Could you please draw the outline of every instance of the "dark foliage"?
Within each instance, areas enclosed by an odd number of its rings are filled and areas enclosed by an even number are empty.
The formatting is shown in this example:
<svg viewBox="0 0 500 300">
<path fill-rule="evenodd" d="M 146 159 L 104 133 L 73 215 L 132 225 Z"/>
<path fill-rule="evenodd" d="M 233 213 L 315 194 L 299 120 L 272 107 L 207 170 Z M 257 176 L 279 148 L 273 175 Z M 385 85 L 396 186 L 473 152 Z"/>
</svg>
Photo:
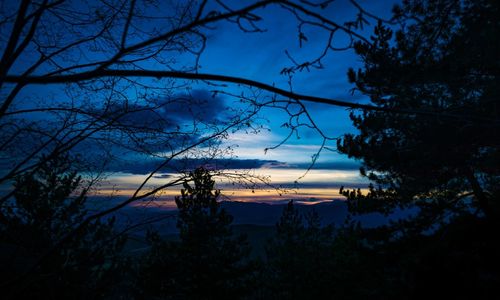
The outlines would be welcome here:
<svg viewBox="0 0 500 300">
<path fill-rule="evenodd" d="M 359 234 L 360 229 L 355 224 L 335 229 L 331 226 L 321 226 L 319 216 L 314 212 L 302 216 L 291 202 L 284 209 L 280 221 L 276 224 L 276 236 L 268 242 L 262 288 L 266 289 L 264 299 L 333 299 L 365 299 L 376 294 L 379 280 L 372 274 L 377 272 L 377 268 L 370 268 L 370 261 L 371 253 L 364 246 Z"/>
<path fill-rule="evenodd" d="M 280 299 L 305 299 L 308 295 L 316 300 L 321 294 L 326 296 L 333 269 L 330 258 L 333 239 L 331 227 L 321 228 L 317 214 L 310 215 L 305 222 L 291 201 L 285 208 L 279 222 L 276 226 L 276 236 L 269 244 L 267 248 L 267 274 L 269 278 L 265 281 L 273 296 Z"/>
<path fill-rule="evenodd" d="M 358 213 L 378 211 L 387 213 L 398 207 L 419 207 L 419 213 L 414 217 L 379 228 L 359 231 L 359 236 L 373 260 L 366 265 L 366 270 L 380 276 L 380 289 L 374 289 L 377 298 L 418 299 L 430 297 L 449 297 L 491 299 L 497 297 L 500 278 L 498 268 L 498 240 L 496 230 L 499 222 L 500 134 L 500 77 L 500 5 L 498 1 L 463 1 L 442 0 L 438 1 L 405 1 L 394 9 L 394 19 L 402 26 L 396 32 L 381 23 L 376 27 L 372 45 L 359 42 L 354 48 L 365 64 L 363 69 L 349 71 L 349 80 L 378 107 L 407 111 L 400 114 L 384 112 L 366 111 L 360 114 L 351 113 L 351 118 L 360 133 L 345 135 L 338 143 L 338 150 L 362 161 L 361 172 L 379 187 L 371 186 L 368 194 L 341 189 L 341 193 L 347 197 L 351 212 Z"/>
<path fill-rule="evenodd" d="M 394 9 L 395 18 L 402 26 L 396 32 L 381 23 L 376 27 L 372 45 L 360 42 L 354 47 L 364 63 L 364 68 L 357 71 L 349 70 L 349 78 L 363 94 L 369 96 L 373 104 L 384 108 L 406 110 L 406 114 L 366 111 L 361 114 L 351 114 L 351 118 L 360 133 L 345 135 L 338 143 L 338 150 L 363 161 L 362 173 L 381 187 L 371 189 L 368 195 L 359 195 L 350 191 L 342 191 L 349 198 L 352 209 L 387 212 L 398 206 L 419 205 L 426 220 L 420 219 L 421 230 L 427 229 L 453 210 L 472 213 L 477 209 L 492 220 L 497 219 L 499 210 L 500 146 L 500 110 L 498 98 L 500 94 L 500 6 L 498 1 L 465 1 L 442 0 L 438 1 L 407 1 Z"/>
<path fill-rule="evenodd" d="M 4 284 L 4 296 L 20 299 L 32 299 L 42 296 L 51 299 L 88 299 L 101 298 L 109 294 L 119 277 L 118 272 L 122 265 L 118 253 L 124 242 L 124 236 L 113 238 L 113 219 L 92 222 L 79 231 L 73 232 L 77 225 L 82 222 L 87 213 L 85 206 L 85 190 L 78 192 L 81 180 L 71 168 L 68 158 L 46 159 L 38 170 L 28 173 L 17 178 L 14 198 L 1 208 L 0 215 L 3 221 L 0 226 L 1 256 L 2 265 L 0 282 Z M 68 241 L 60 243 L 64 238 Z"/>
<path fill-rule="evenodd" d="M 179 213 L 177 226 L 180 232 L 180 242 L 163 241 L 157 233 L 150 233 L 149 238 L 152 244 L 151 251 L 145 256 L 139 272 L 139 295 L 146 298 L 153 296 L 170 299 L 239 299 L 249 294 L 253 275 L 253 265 L 248 258 L 250 250 L 244 236 L 235 236 L 232 232 L 230 225 L 232 221 L 232 217 L 219 207 L 217 200 L 220 192 L 214 189 L 214 183 L 209 172 L 202 168 L 198 168 L 191 175 L 194 185 L 185 182 L 181 197 L 175 198 Z"/>
</svg>

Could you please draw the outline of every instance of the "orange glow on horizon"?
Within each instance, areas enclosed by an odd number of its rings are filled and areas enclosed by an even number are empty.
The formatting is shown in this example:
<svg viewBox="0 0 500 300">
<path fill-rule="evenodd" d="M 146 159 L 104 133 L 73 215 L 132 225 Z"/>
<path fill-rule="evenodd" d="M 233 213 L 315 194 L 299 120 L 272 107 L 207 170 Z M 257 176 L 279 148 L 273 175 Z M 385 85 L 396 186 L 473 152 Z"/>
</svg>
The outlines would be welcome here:
<svg viewBox="0 0 500 300">
<path fill-rule="evenodd" d="M 225 201 L 256 202 L 272 204 L 286 203 L 290 199 L 302 204 L 313 204 L 335 200 L 341 200 L 345 198 L 338 193 L 341 183 L 348 189 L 356 188 L 363 184 L 357 171 L 323 170 L 311 170 L 300 182 L 304 184 L 310 184 L 319 185 L 319 187 L 300 187 L 296 189 L 277 189 L 267 188 L 246 189 L 237 184 L 233 184 L 226 178 L 215 178 L 216 184 L 220 189 L 221 193 L 220 200 Z M 101 185 L 96 192 L 96 196 L 107 197 L 131 197 L 147 176 L 121 173 L 116 173 L 108 177 L 108 182 Z M 150 206 L 168 209 L 175 209 L 175 197 L 181 194 L 182 185 L 179 184 L 162 190 L 144 200 L 134 202 L 132 206 Z M 292 185 L 295 180 L 304 174 L 305 170 L 301 169 L 272 169 L 253 169 L 252 174 L 260 176 L 265 175 L 270 177 L 270 183 L 277 185 Z M 176 174 L 163 174 L 167 176 L 152 177 L 138 195 L 143 195 L 151 191 L 155 188 L 166 184 L 170 181 L 178 178 Z M 235 173 L 239 170 L 228 170 Z M 366 192 L 366 187 L 361 191 Z"/>
<path fill-rule="evenodd" d="M 272 204 L 282 204 L 291 200 L 304 205 L 310 205 L 337 200 L 344 200 L 344 197 L 339 194 L 339 188 L 327 188 L 323 189 L 315 188 L 303 188 L 280 194 L 274 190 L 268 190 L 230 189 L 221 190 L 221 195 L 218 200 L 226 201 L 250 202 Z M 136 207 L 145 207 L 171 210 L 176 208 L 175 201 L 175 197 L 180 196 L 180 189 L 165 189 L 157 194 L 153 197 L 131 203 L 130 205 Z M 112 190 L 100 190 L 99 196 L 115 196 L 128 197 L 132 196 L 135 190 L 122 190 L 118 191 Z M 362 189 L 362 192 L 367 192 L 367 189 Z"/>
</svg>

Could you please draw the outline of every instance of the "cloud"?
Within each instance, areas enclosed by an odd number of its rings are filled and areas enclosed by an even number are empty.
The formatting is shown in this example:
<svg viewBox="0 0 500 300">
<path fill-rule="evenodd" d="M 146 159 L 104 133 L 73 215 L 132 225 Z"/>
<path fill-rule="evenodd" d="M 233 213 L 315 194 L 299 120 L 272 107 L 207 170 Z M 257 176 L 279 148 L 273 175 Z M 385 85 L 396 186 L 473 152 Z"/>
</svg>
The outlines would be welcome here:
<svg viewBox="0 0 500 300">
<path fill-rule="evenodd" d="M 161 174 L 153 176 L 153 178 L 158 179 L 166 179 L 171 178 L 174 176 L 171 174 Z"/>
<path fill-rule="evenodd" d="M 359 162 L 355 161 L 349 161 L 344 161 L 322 162 L 315 163 L 313 167 L 313 169 L 322 170 L 340 170 L 344 171 L 359 170 L 359 169 L 361 165 Z M 298 168 L 308 168 L 310 165 L 310 163 L 298 163 L 300 164 L 296 164 L 292 165 Z"/>
<path fill-rule="evenodd" d="M 178 160 L 173 160 L 165 167 L 158 171 L 159 173 L 166 172 L 170 172 L 180 170 L 191 170 L 196 168 L 202 166 L 208 169 L 258 169 L 265 165 L 273 164 L 277 164 L 280 162 L 275 161 L 252 159 L 238 160 L 240 159 L 212 159 L 208 160 L 204 159 L 176 159 Z M 106 171 L 113 172 L 118 172 L 142 175 L 151 173 L 153 171 L 163 162 L 159 159 L 144 158 L 144 159 L 135 158 L 126 161 L 116 162 L 112 162 L 106 169 Z M 157 178 L 167 178 L 169 175 L 158 174 Z"/>
<path fill-rule="evenodd" d="M 107 120 L 117 119 L 115 123 L 110 125 L 101 132 L 97 132 L 89 139 L 85 139 L 73 149 L 73 153 L 85 157 L 90 160 L 101 155 L 109 154 L 130 159 L 129 153 L 135 151 L 153 153 L 160 153 L 185 148 L 198 142 L 207 134 L 207 130 L 214 130 L 212 125 L 216 125 L 228 118 L 225 99 L 219 96 L 213 96 L 208 90 L 194 90 L 189 92 L 180 93 L 149 103 L 116 103 L 110 104 L 105 108 L 95 108 L 93 113 L 98 116 L 104 115 Z M 131 166 L 132 171 L 139 167 Z"/>
<path fill-rule="evenodd" d="M 209 124 L 217 123 L 225 117 L 226 106 L 225 101 L 222 97 L 212 94 L 206 90 L 194 90 L 188 93 L 179 93 L 167 98 L 161 99 L 149 104 L 114 104 L 108 107 L 108 119 L 121 113 L 125 110 L 131 111 L 117 119 L 121 125 L 140 130 L 169 130 L 180 127 L 187 124 L 193 124 L 193 121 Z"/>
<path fill-rule="evenodd" d="M 211 123 L 217 122 L 220 117 L 224 116 L 227 108 L 224 98 L 217 95 L 214 95 L 210 92 L 206 90 L 194 90 L 189 93 L 177 94 L 170 99 L 164 99 L 162 104 L 164 105 L 159 111 L 162 116 L 175 120 L 178 122 L 191 121 L 194 119 L 199 121 Z"/>
</svg>

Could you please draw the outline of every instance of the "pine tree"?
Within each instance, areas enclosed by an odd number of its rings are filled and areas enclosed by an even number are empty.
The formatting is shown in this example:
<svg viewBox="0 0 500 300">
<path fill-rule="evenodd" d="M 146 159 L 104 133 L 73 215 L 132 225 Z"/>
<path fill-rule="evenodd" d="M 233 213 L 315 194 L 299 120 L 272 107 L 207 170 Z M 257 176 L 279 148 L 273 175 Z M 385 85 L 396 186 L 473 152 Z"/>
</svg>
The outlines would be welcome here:
<svg viewBox="0 0 500 300">
<path fill-rule="evenodd" d="M 318 214 L 313 211 L 303 217 L 291 200 L 284 209 L 281 217 L 276 226 L 276 235 L 268 244 L 266 250 L 267 262 L 267 287 L 271 297 L 282 299 L 329 299 L 332 295 L 332 285 L 331 280 L 334 276 L 335 268 L 333 264 L 334 260 L 333 254 L 333 228 L 329 226 L 322 227 Z"/>
<path fill-rule="evenodd" d="M 498 270 L 498 244 L 497 231 L 500 213 L 500 141 L 499 137 L 500 55 L 500 2 L 489 0 L 424 0 L 420 1 L 404 1 L 394 8 L 394 20 L 402 26 L 398 28 L 379 22 L 370 43 L 358 42 L 354 48 L 364 64 L 360 70 L 351 69 L 348 74 L 350 80 L 361 93 L 369 97 L 372 103 L 386 111 L 367 111 L 351 114 L 352 123 L 359 131 L 355 134 L 348 134 L 338 141 L 338 150 L 363 162 L 361 173 L 375 183 L 366 194 L 356 191 L 341 191 L 347 198 L 352 211 L 361 213 L 377 211 L 388 213 L 399 207 L 417 208 L 414 216 L 382 228 L 364 231 L 374 252 L 384 264 L 385 271 L 378 277 L 387 278 L 387 291 L 400 289 L 401 296 L 409 298 L 443 297 L 450 298 L 485 298 L 498 293 L 500 278 Z M 388 113 L 392 110 L 404 111 L 407 113 Z"/>
<path fill-rule="evenodd" d="M 194 184 L 184 183 L 184 187 L 181 191 L 181 196 L 176 198 L 176 202 L 179 212 L 177 225 L 180 240 L 176 242 L 163 241 L 158 234 L 152 234 L 151 239 L 153 243 L 151 251 L 145 258 L 140 275 L 140 286 L 144 287 L 145 295 L 153 295 L 173 299 L 239 299 L 249 293 L 248 281 L 253 275 L 253 267 L 248 257 L 249 249 L 245 236 L 235 236 L 231 230 L 232 217 L 221 209 L 217 199 L 220 194 L 220 190 L 214 190 L 214 181 L 210 172 L 202 168 L 198 168 L 191 173 L 191 178 Z"/>
<path fill-rule="evenodd" d="M 445 218 L 447 211 L 473 212 L 477 209 L 492 221 L 498 219 L 500 190 L 499 181 L 500 176 L 499 109 L 500 13 L 500 2 L 488 0 L 468 1 L 440 0 L 436 1 L 403 1 L 403 5 L 394 7 L 394 19 L 402 25 L 398 31 L 381 23 L 376 27 L 371 44 L 360 42 L 356 43 L 355 50 L 364 63 L 363 69 L 349 71 L 349 78 L 359 91 L 370 98 L 373 104 L 386 109 L 404 110 L 409 113 L 390 113 L 379 111 L 367 111 L 350 116 L 359 133 L 345 135 L 338 143 L 339 151 L 363 162 L 362 173 L 382 188 L 372 187 L 368 196 L 350 191 L 343 191 L 355 209 L 389 212 L 397 206 L 411 206 L 418 205 L 423 213 L 418 221 L 412 223 L 422 232 Z"/>
<path fill-rule="evenodd" d="M 1 207 L 0 212 L 3 221 L 0 230 L 2 268 L 1 273 L 1 282 L 7 283 L 7 291 L 4 295 L 18 299 L 38 297 L 47 297 L 51 299 L 80 299 L 102 297 L 111 291 L 117 278 L 117 271 L 121 266 L 118 254 L 124 243 L 124 237 L 113 239 L 113 219 L 92 222 L 68 241 L 59 246 L 59 241 L 65 238 L 87 215 L 85 191 L 77 192 L 82 180 L 71 167 L 70 161 L 67 157 L 46 159 L 38 170 L 24 174 L 16 179 L 14 197 Z M 9 286 L 9 280 L 23 277 L 22 282 Z M 38 261 L 47 253 L 51 253 L 48 258 Z M 57 246 L 56 250 L 52 251 Z"/>
</svg>

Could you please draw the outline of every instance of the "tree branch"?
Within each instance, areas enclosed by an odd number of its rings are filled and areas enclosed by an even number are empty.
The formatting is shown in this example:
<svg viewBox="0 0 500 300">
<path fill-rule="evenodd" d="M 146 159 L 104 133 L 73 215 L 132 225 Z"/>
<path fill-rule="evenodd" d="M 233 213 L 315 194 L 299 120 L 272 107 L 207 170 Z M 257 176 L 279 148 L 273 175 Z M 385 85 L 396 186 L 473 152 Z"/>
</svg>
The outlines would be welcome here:
<svg viewBox="0 0 500 300">
<path fill-rule="evenodd" d="M 8 75 L 3 78 L 5 82 L 26 84 L 45 84 L 72 83 L 106 77 L 136 77 L 165 78 L 170 78 L 192 80 L 199 80 L 225 82 L 244 85 L 257 88 L 283 96 L 292 99 L 325 104 L 353 109 L 360 109 L 370 111 L 377 111 L 390 113 L 407 114 L 413 114 L 443 117 L 462 120 L 467 119 L 494 123 L 498 125 L 500 121 L 493 119 L 470 115 L 451 114 L 441 112 L 416 110 L 398 109 L 355 103 L 334 99 L 294 93 L 268 84 L 253 80 L 239 77 L 206 73 L 191 73 L 176 71 L 146 70 L 136 70 L 98 69 L 96 70 L 74 74 L 50 76 L 24 76 Z"/>
</svg>

